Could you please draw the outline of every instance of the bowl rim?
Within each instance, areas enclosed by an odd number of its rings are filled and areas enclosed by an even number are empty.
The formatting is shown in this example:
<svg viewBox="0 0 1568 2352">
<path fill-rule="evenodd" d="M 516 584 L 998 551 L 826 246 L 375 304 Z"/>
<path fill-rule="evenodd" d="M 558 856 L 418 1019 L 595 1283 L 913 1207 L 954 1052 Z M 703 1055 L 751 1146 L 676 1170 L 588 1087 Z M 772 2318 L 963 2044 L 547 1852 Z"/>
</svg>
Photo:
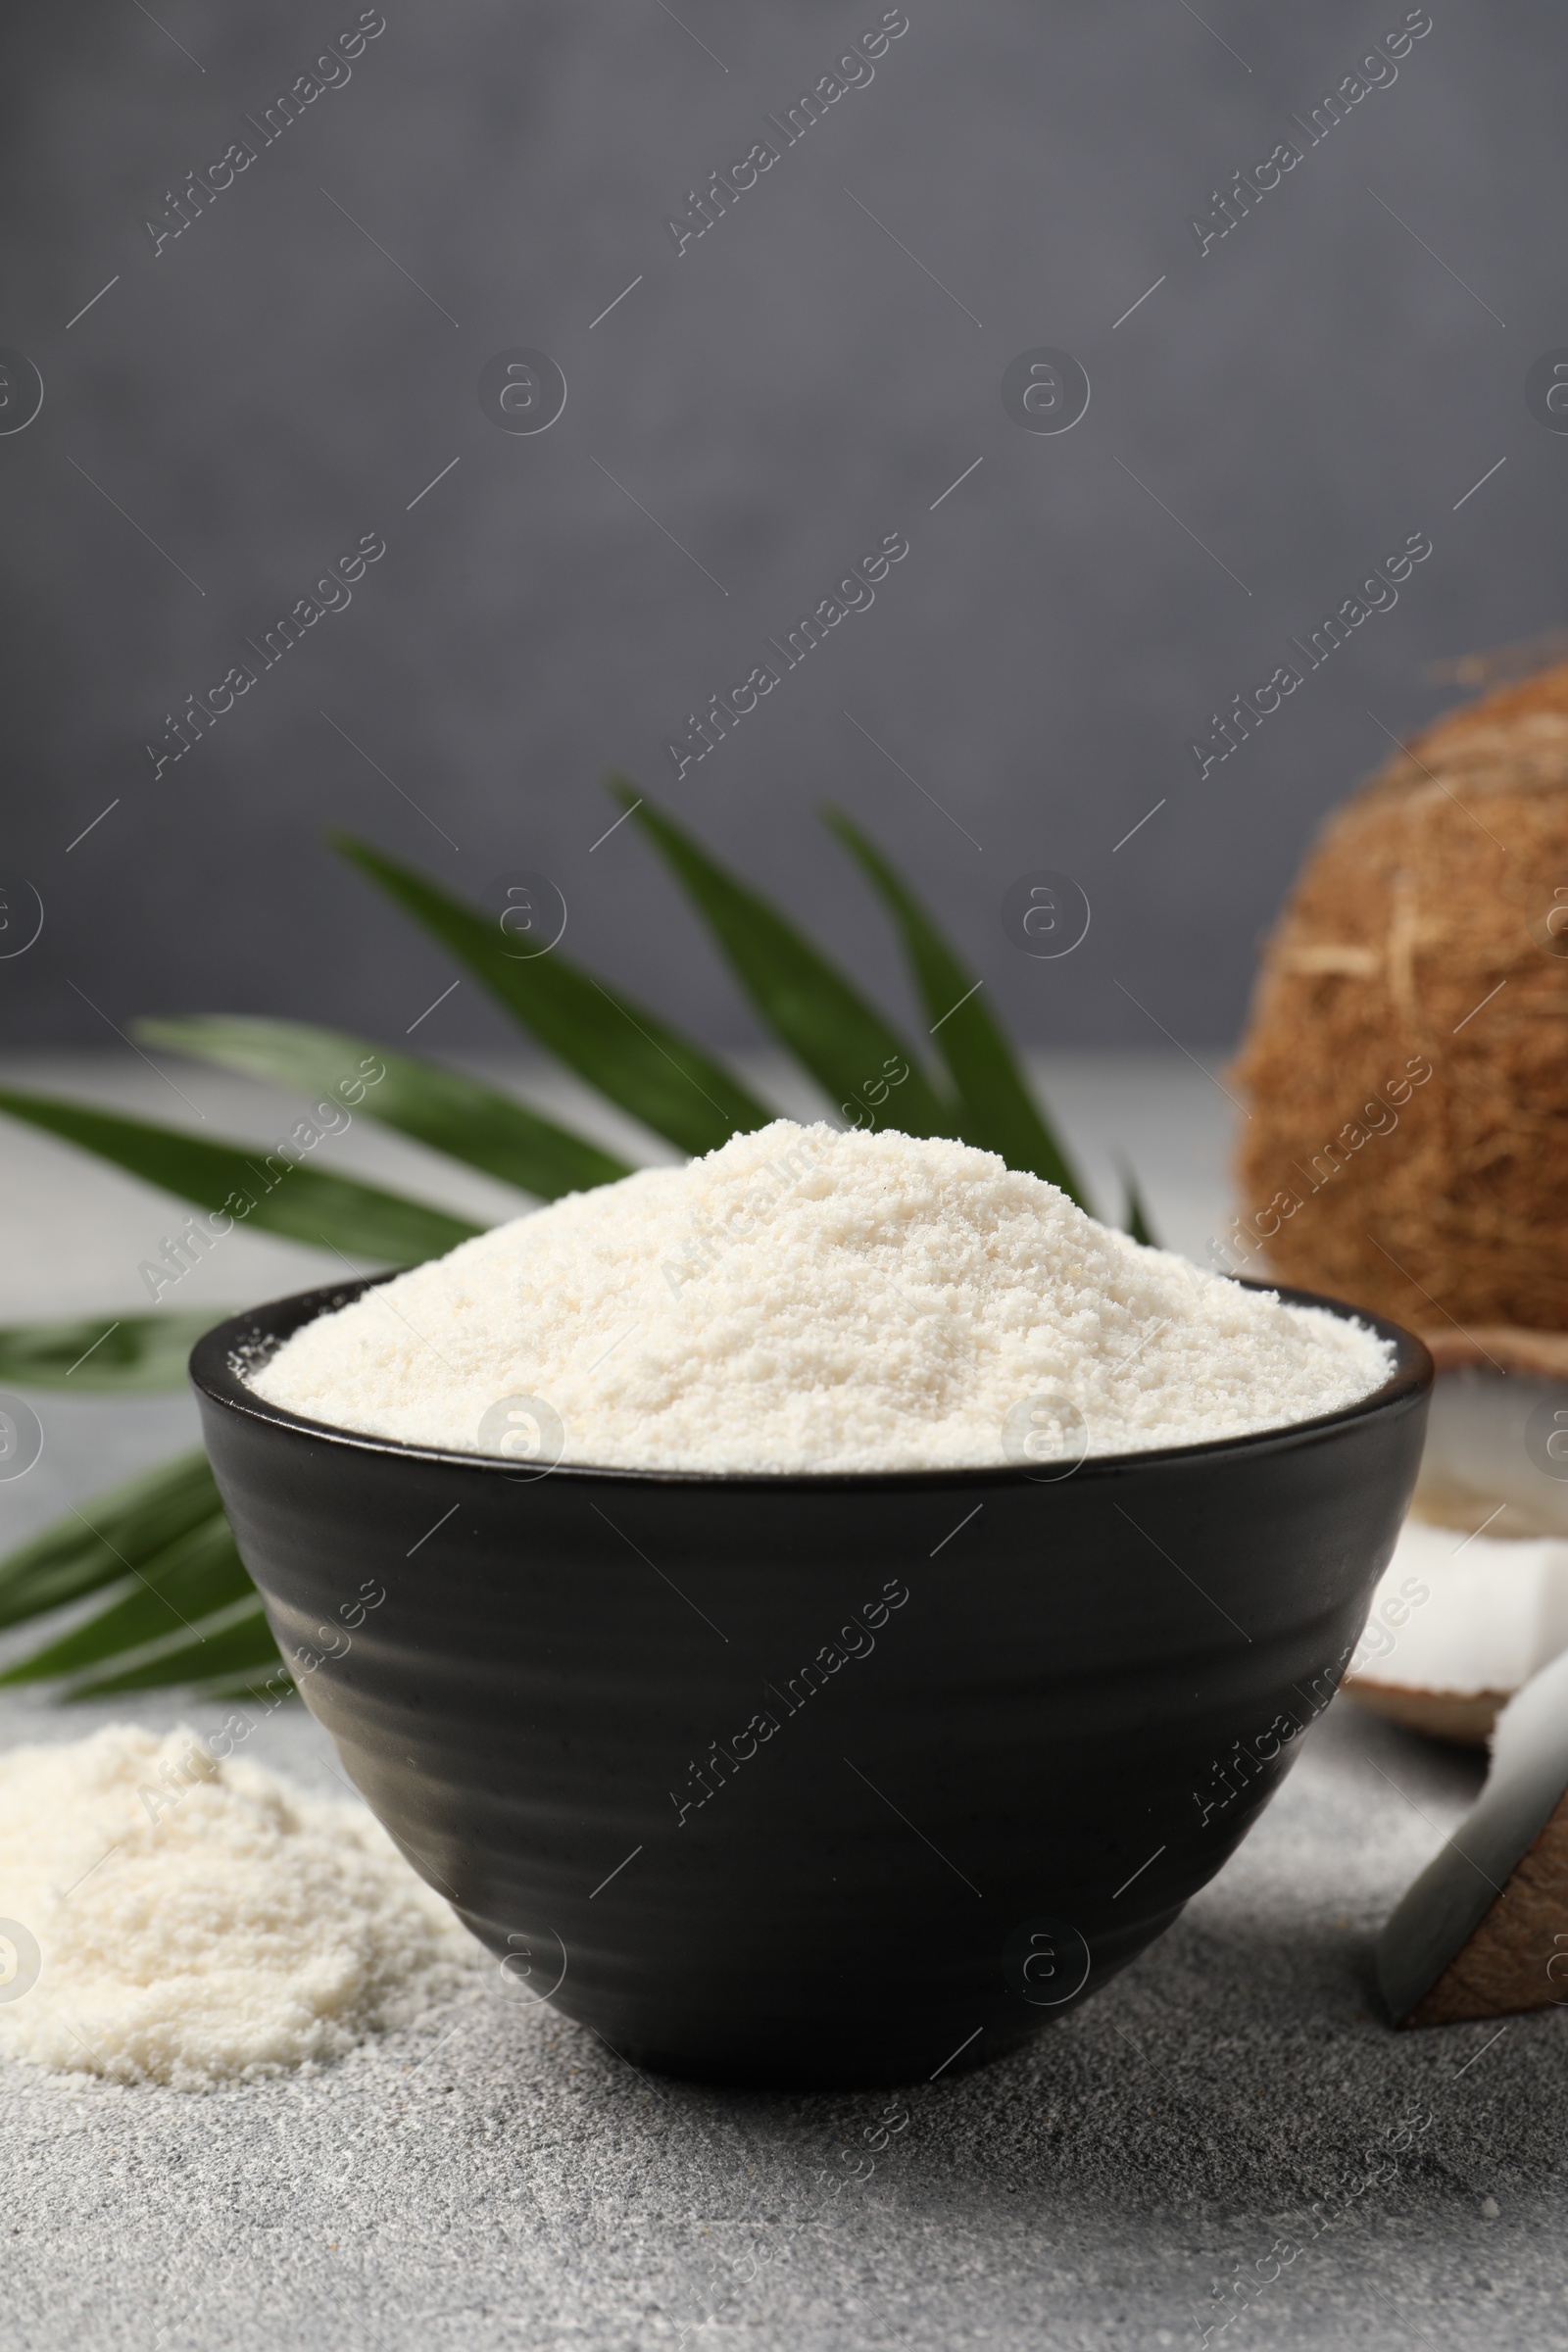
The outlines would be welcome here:
<svg viewBox="0 0 1568 2352">
<path fill-rule="evenodd" d="M 422 1446 L 310 1419 L 262 1398 L 245 1383 L 237 1366 L 241 1349 L 272 1336 L 288 1337 L 324 1313 L 348 1304 L 406 1269 L 395 1268 L 273 1299 L 224 1319 L 196 1341 L 188 1361 L 189 1378 L 199 1396 L 236 1416 L 352 1453 L 449 1467 L 519 1485 L 542 1485 L 547 1478 L 610 1481 L 618 1485 L 822 1492 L 1050 1487 L 1071 1488 L 1086 1478 L 1124 1477 L 1135 1467 L 1201 1466 L 1216 1459 L 1265 1453 L 1324 1439 L 1366 1419 L 1417 1404 L 1430 1394 L 1436 1367 L 1421 1337 L 1387 1318 L 1325 1295 L 1240 1277 L 1223 1277 L 1291 1304 L 1323 1308 L 1346 1320 L 1362 1323 L 1395 1347 L 1390 1376 L 1368 1396 L 1329 1413 L 1268 1429 L 1180 1446 L 1084 1457 L 1072 1470 L 1048 1476 L 1024 1466 L 1006 1463 L 863 1471 L 720 1471 L 560 1461 L 546 1470 L 521 1470 L 506 1457 Z"/>
</svg>

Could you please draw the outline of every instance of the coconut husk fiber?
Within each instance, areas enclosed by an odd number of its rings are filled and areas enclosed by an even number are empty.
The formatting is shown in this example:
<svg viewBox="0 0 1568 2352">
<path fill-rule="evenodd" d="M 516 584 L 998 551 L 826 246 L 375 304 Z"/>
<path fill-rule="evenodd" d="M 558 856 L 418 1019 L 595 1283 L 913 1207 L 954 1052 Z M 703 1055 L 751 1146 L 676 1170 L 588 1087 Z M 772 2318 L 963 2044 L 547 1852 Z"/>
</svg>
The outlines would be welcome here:
<svg viewBox="0 0 1568 2352">
<path fill-rule="evenodd" d="M 1283 1281 L 1336 1295 L 1420 1328 L 1500 1324 L 1568 1331 L 1568 662 L 1496 690 L 1415 734 L 1326 825 L 1265 948 L 1248 1032 L 1234 1069 L 1250 1112 L 1239 1147 L 1236 1249 Z"/>
</svg>

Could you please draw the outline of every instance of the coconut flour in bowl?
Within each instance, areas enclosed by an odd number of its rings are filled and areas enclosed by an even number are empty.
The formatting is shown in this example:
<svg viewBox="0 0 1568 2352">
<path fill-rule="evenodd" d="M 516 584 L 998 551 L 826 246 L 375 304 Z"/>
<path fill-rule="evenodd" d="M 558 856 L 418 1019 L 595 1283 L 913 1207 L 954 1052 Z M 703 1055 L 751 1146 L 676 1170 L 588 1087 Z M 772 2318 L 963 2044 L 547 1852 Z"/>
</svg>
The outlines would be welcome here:
<svg viewBox="0 0 1568 2352">
<path fill-rule="evenodd" d="M 432 1448 L 641 1469 L 723 1472 L 900 1472 L 1110 1455 L 1231 1438 L 1332 1413 L 1373 1393 L 1390 1372 L 1390 1346 L 1357 1321 L 1250 1291 L 1096 1223 L 1055 1187 L 963 1144 L 777 1122 L 681 1167 L 648 1169 L 505 1224 L 307 1324 L 250 1378 L 260 1397 L 314 1421 Z"/>
</svg>

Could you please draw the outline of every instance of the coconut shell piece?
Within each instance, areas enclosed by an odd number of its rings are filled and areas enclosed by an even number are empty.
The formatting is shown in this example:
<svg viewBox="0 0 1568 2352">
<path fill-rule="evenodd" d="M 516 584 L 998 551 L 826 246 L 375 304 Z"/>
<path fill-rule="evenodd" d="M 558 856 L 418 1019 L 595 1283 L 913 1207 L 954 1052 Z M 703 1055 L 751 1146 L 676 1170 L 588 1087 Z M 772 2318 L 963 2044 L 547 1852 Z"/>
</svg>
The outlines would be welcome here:
<svg viewBox="0 0 1568 2352">
<path fill-rule="evenodd" d="M 1376 1955 L 1379 1984 L 1395 2023 L 1407 2027 L 1431 2026 L 1518 2013 L 1568 2002 L 1568 1652 L 1541 1671 L 1498 1716 L 1490 1778 L 1474 1809 L 1402 1898 L 1383 1930 Z"/>
<path fill-rule="evenodd" d="M 1357 1703 L 1401 1727 L 1452 1744 L 1485 1747 L 1499 1715 L 1514 1693 L 1489 1690 L 1472 1693 L 1407 1687 L 1359 1675 L 1346 1679 L 1344 1689 Z"/>
<path fill-rule="evenodd" d="M 1568 663 L 1487 694 L 1411 737 L 1360 793 L 1332 814 L 1266 947 L 1247 1035 L 1235 1070 L 1250 1108 L 1241 1143 L 1238 1235 L 1245 1254 L 1260 1249 L 1279 1279 L 1349 1299 L 1415 1327 L 1440 1321 L 1568 1331 Z"/>
</svg>

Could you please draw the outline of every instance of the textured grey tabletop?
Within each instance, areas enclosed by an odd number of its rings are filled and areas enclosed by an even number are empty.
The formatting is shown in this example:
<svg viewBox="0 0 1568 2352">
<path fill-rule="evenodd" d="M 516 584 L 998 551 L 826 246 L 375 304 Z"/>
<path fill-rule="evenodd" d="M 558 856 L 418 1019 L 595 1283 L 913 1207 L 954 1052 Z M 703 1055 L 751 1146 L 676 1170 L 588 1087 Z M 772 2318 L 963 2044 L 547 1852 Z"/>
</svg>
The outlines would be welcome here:
<svg viewBox="0 0 1568 2352">
<path fill-rule="evenodd" d="M 1020 2057 L 906 2088 L 884 2147 L 882 2095 L 746 2096 L 638 2076 L 595 2038 L 485 1968 L 459 2003 L 325 2071 L 196 2096 L 0 2067 L 0 2190 L 9 2244 L 0 2342 L 40 2352 L 84 2345 L 220 2352 L 233 2345 L 638 2347 L 693 2333 L 718 2347 L 1194 2345 L 1559 2348 L 1568 2337 L 1568 2159 L 1561 2142 L 1568 2043 L 1556 2014 L 1400 2035 L 1382 2023 L 1368 1966 L 1375 1929 L 1475 1793 L 1478 1765 L 1387 1728 L 1339 1701 L 1312 1731 L 1283 1792 L 1232 1863 L 1160 1941 L 1089 2006 L 1053 2026 Z M 8 1140 L 9 1314 L 130 1307 L 134 1264 L 168 1213 L 157 1197 L 34 1139 Z M 1092 1167 L 1122 1144 L 1142 1168 L 1164 1234 L 1197 1253 L 1221 1200 L 1222 1102 L 1197 1072 L 1060 1065 L 1053 1090 Z M 39 1399 L 49 1437 L 44 1462 L 6 1495 L 2 1541 L 186 1435 L 187 1406 Z M 227 1712 L 162 1699 L 68 1713 L 15 1694 L 0 1709 L 0 1742 L 74 1738 L 114 1717 L 207 1728 Z M 248 1752 L 323 1792 L 342 1794 L 325 1739 L 301 1709 L 259 1723 Z M 313 1253 L 247 1239 L 211 1298 L 215 1305 L 314 1278 Z M 202 1082 L 204 1105 L 266 1134 L 261 1093 Z M 402 1150 L 367 1138 L 364 1165 L 413 1183 Z M 106 1099 L 149 1100 L 100 1068 L 78 1074 Z"/>
</svg>

